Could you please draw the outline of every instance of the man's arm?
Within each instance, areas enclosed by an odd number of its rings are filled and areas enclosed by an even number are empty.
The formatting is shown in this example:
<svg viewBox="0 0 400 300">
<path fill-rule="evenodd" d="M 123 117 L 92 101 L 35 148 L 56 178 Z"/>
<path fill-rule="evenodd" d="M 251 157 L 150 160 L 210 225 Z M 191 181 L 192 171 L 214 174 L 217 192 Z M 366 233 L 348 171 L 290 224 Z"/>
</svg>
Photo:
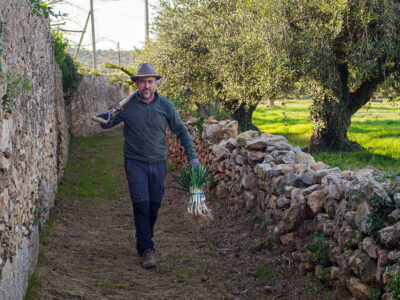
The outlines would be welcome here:
<svg viewBox="0 0 400 300">
<path fill-rule="evenodd" d="M 197 156 L 194 150 L 194 146 L 193 141 L 187 129 L 172 103 L 171 104 L 171 108 L 168 114 L 167 121 L 169 125 L 172 132 L 176 134 L 185 150 L 185 152 L 187 159 L 190 163 L 195 165 L 198 164 Z"/>
</svg>

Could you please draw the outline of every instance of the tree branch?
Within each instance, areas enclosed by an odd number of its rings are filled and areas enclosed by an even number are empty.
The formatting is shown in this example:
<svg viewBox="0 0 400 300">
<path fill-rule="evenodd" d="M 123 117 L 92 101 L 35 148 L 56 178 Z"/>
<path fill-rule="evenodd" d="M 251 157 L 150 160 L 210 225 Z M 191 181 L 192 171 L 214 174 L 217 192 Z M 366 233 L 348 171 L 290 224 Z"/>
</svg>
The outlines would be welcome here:
<svg viewBox="0 0 400 300">
<path fill-rule="evenodd" d="M 289 22 L 291 25 L 295 25 L 295 24 L 300 22 L 304 20 L 306 20 L 310 18 L 310 16 L 304 16 L 293 20 Z"/>
<path fill-rule="evenodd" d="M 310 18 L 310 16 L 302 16 L 304 17 L 300 17 L 292 20 L 288 22 L 290 27 L 296 30 L 300 31 L 302 29 L 295 24 L 298 23 L 304 20 L 306 20 Z"/>
<path fill-rule="evenodd" d="M 350 101 L 348 107 L 348 112 L 352 115 L 355 113 L 364 105 L 370 100 L 373 94 L 376 90 L 379 83 L 383 81 L 384 77 L 383 79 L 382 73 L 377 76 L 364 81 L 357 90 L 350 94 Z"/>
<path fill-rule="evenodd" d="M 357 90 L 350 94 L 350 101 L 348 107 L 348 112 L 352 115 L 360 108 L 364 105 L 371 99 L 373 94 L 376 90 L 379 83 L 383 82 L 385 79 L 384 73 L 387 77 L 388 76 L 399 69 L 400 63 L 397 62 L 388 67 L 383 70 L 383 66 L 386 61 L 385 57 L 384 58 L 379 59 L 379 70 L 375 77 L 365 80 L 360 86 Z"/>
</svg>

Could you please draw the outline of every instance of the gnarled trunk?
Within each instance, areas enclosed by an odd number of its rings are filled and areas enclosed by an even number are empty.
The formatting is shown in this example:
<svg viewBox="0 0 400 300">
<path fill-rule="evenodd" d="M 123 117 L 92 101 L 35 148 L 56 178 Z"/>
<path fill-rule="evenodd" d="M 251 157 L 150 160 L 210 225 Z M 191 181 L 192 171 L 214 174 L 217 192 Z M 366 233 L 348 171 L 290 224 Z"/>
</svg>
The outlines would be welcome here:
<svg viewBox="0 0 400 300">
<path fill-rule="evenodd" d="M 314 129 L 310 141 L 308 149 L 309 152 L 317 152 L 326 150 L 329 151 L 356 151 L 361 149 L 361 147 L 358 143 L 350 141 L 347 136 L 347 132 L 351 122 L 351 116 L 343 103 L 346 100 L 342 99 L 338 102 L 334 99 L 330 99 L 325 95 L 325 99 L 314 100 L 314 103 L 310 111 L 312 119 L 314 123 Z M 322 103 L 315 104 L 317 101 Z"/>
<path fill-rule="evenodd" d="M 348 81 L 348 71 L 347 64 L 342 64 L 338 66 L 338 75 L 337 88 L 330 93 L 326 92 L 314 98 L 313 104 L 310 110 L 311 118 L 314 123 L 314 130 L 310 140 L 308 152 L 331 151 L 356 151 L 363 148 L 356 142 L 350 141 L 347 136 L 348 129 L 351 123 L 351 117 L 364 105 L 370 100 L 379 82 L 383 80 L 382 75 L 377 74 L 376 77 L 370 79 L 361 84 L 357 90 L 351 93 L 349 92 Z"/>
<path fill-rule="evenodd" d="M 238 109 L 233 112 L 234 119 L 238 121 L 239 127 L 239 131 L 256 130 L 258 131 L 258 129 L 252 122 L 252 117 L 253 113 L 257 106 L 258 105 L 252 105 L 248 106 L 247 107 L 245 103 L 242 103 L 239 107 Z"/>
</svg>

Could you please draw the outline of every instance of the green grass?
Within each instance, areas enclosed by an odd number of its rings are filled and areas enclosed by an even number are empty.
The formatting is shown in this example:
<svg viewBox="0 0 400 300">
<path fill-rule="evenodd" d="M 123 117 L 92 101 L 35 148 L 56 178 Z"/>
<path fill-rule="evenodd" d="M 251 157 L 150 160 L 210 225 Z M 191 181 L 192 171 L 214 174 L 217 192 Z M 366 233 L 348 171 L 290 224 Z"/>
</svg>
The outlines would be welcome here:
<svg viewBox="0 0 400 300">
<path fill-rule="evenodd" d="M 124 176 L 124 172 L 114 173 L 112 166 L 116 164 L 121 164 L 123 160 L 122 151 L 123 139 L 122 135 L 107 135 L 107 133 L 92 135 L 90 138 L 84 138 L 72 139 L 70 145 L 70 151 L 66 173 L 67 172 L 73 176 L 69 176 L 71 182 L 62 181 L 59 186 L 58 197 L 62 198 L 68 195 L 84 197 L 90 202 L 92 197 L 116 197 L 118 193 L 115 188 L 117 182 L 123 180 Z M 112 151 L 111 147 L 121 149 L 121 153 L 116 153 Z M 110 153 L 105 161 L 104 157 L 106 153 Z M 80 154 L 84 151 L 85 155 Z"/>
<path fill-rule="evenodd" d="M 55 222 L 54 218 L 50 217 L 47 221 L 45 227 L 40 231 L 39 250 L 38 257 L 37 266 L 43 265 L 46 262 L 45 247 L 48 241 L 50 233 L 54 226 Z M 35 271 L 30 277 L 28 281 L 28 286 L 23 300 L 29 300 L 35 298 L 37 294 L 38 289 L 41 283 L 42 277 L 40 274 Z"/>
<path fill-rule="evenodd" d="M 73 138 L 70 143 L 68 162 L 65 173 L 66 175 L 60 182 L 57 193 L 57 198 L 62 199 L 68 197 L 72 198 L 81 197 L 84 202 L 90 202 L 94 197 L 110 198 L 119 195 L 115 188 L 117 182 L 124 180 L 125 176 L 124 172 L 117 168 L 111 168 L 116 164 L 121 164 L 123 159 L 122 153 L 123 137 L 119 129 L 112 132 L 105 132 L 101 134 L 94 135 L 88 138 Z M 45 227 L 40 232 L 40 236 L 38 260 L 38 266 L 42 265 L 46 263 L 46 246 L 48 242 L 49 236 L 57 221 L 52 217 L 47 220 Z M 36 272 L 30 277 L 24 300 L 28 300 L 36 297 L 41 280 L 41 275 Z M 107 288 L 107 283 L 103 282 L 97 283 Z M 116 153 L 115 148 L 120 149 L 120 153 Z M 103 159 L 107 155 L 107 160 Z"/>
<path fill-rule="evenodd" d="M 191 270 L 182 269 L 177 275 L 177 278 L 180 279 L 191 279 L 193 276 L 193 271 Z"/>
<path fill-rule="evenodd" d="M 366 150 L 357 152 L 346 152 L 334 153 L 322 152 L 314 155 L 315 161 L 322 161 L 333 167 L 337 166 L 343 170 L 348 169 L 353 170 L 363 168 L 369 165 L 390 173 L 396 173 L 400 171 L 400 110 L 386 102 L 381 103 L 372 103 L 367 105 L 362 108 L 353 116 L 351 125 L 348 132 L 348 136 L 350 140 L 358 142 Z M 310 118 L 309 112 L 309 108 L 312 102 L 305 100 L 303 101 L 288 101 L 282 106 L 269 107 L 264 104 L 259 104 L 253 116 L 253 122 L 261 131 L 285 136 L 292 145 L 302 148 L 307 146 L 313 130 L 313 124 Z"/>
<path fill-rule="evenodd" d="M 318 295 L 319 297 L 322 296 L 326 299 L 332 299 L 332 293 L 330 289 L 320 281 L 318 280 L 313 280 L 309 279 L 311 280 L 307 280 L 307 283 L 300 287 L 301 291 L 301 294 L 309 296 L 310 299 L 314 298 L 313 297 Z"/>
<path fill-rule="evenodd" d="M 40 285 L 42 278 L 43 277 L 36 272 L 34 272 L 31 276 L 28 282 L 28 286 L 26 292 L 26 293 L 23 299 L 26 300 L 28 300 L 32 299 L 37 296 L 37 287 Z"/>
<path fill-rule="evenodd" d="M 274 284 L 281 276 L 281 275 L 275 266 L 274 266 L 267 262 L 264 262 L 266 263 L 260 265 L 257 270 L 256 277 L 257 283 L 261 285 L 266 284 Z"/>
</svg>

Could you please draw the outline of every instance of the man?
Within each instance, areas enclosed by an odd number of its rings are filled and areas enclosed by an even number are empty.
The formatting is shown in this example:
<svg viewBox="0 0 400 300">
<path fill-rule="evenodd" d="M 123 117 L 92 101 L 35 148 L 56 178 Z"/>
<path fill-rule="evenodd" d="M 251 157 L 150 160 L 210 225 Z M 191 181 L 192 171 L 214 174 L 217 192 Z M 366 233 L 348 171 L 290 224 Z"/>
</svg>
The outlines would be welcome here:
<svg viewBox="0 0 400 300">
<path fill-rule="evenodd" d="M 149 268 L 157 267 L 154 254 L 153 229 L 164 192 L 164 187 L 166 151 L 166 129 L 167 123 L 172 132 L 176 134 L 184 148 L 189 163 L 196 166 L 198 162 L 191 137 L 173 105 L 169 100 L 158 95 L 156 91 L 157 83 L 162 77 L 156 74 L 155 69 L 152 63 L 143 63 L 138 66 L 137 75 L 130 78 L 136 85 L 137 91 L 129 96 L 130 100 L 123 108 L 117 103 L 110 106 L 119 112 L 106 125 L 100 124 L 104 128 L 110 128 L 124 121 L 124 147 L 125 169 L 129 185 L 129 189 L 133 206 L 138 253 L 143 256 L 143 268 Z"/>
</svg>

